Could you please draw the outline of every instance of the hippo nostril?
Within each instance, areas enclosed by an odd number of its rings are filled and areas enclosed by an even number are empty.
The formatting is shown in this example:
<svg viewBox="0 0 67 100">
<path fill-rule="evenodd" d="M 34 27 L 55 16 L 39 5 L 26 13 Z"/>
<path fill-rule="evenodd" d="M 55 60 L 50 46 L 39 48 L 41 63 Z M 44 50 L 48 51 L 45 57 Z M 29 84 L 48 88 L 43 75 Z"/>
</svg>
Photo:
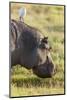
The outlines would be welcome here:
<svg viewBox="0 0 67 100">
<path fill-rule="evenodd" d="M 47 61 L 49 57 L 47 55 L 46 59 L 47 57 Z"/>
<path fill-rule="evenodd" d="M 52 62 L 50 58 L 48 57 L 50 56 L 46 56 L 46 59 L 47 63 L 51 63 Z"/>
</svg>

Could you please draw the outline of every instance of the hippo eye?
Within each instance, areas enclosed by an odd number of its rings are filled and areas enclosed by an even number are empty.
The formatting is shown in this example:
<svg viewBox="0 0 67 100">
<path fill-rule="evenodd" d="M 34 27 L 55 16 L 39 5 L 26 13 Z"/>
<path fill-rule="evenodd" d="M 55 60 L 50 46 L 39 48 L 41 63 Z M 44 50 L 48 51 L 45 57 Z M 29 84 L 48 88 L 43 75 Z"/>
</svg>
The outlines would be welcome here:
<svg viewBox="0 0 67 100">
<path fill-rule="evenodd" d="M 40 49 L 46 49 L 46 47 L 44 43 L 41 43 L 39 46 Z"/>
<path fill-rule="evenodd" d="M 45 50 L 49 51 L 53 48 L 49 46 L 50 45 L 46 43 L 41 43 L 39 47 L 44 50 Z"/>
</svg>

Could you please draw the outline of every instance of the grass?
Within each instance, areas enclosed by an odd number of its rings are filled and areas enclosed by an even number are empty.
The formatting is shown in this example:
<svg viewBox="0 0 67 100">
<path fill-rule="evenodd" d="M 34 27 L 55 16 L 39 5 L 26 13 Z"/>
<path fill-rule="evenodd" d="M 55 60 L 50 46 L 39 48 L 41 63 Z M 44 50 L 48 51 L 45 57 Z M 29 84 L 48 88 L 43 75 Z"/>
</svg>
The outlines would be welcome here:
<svg viewBox="0 0 67 100">
<path fill-rule="evenodd" d="M 20 87 L 18 88 L 12 85 L 11 88 L 12 88 L 11 95 L 12 97 L 25 96 L 30 96 L 34 95 L 32 96 L 43 95 L 47 95 L 51 94 L 49 95 L 58 94 L 63 94 L 64 93 L 63 90 L 64 92 L 63 88 L 52 88 L 50 87 L 49 89 L 44 87 L 45 88 L 39 87 L 29 87 L 31 88 L 24 87 Z"/>
<path fill-rule="evenodd" d="M 18 20 L 19 16 L 18 18 L 18 12 L 19 8 L 24 7 L 26 7 L 27 11 L 27 14 L 25 18 L 24 16 L 25 23 L 29 24 L 29 25 L 37 28 L 41 31 L 44 36 L 48 36 L 49 38 L 49 42 L 52 47 L 52 49 L 51 54 L 57 70 L 56 74 L 51 78 L 40 78 L 33 74 L 32 70 L 29 70 L 25 69 L 22 65 L 22 67 L 19 65 L 13 67 L 13 69 L 11 69 L 11 94 L 12 98 L 14 96 L 26 96 L 39 95 L 43 95 L 60 94 L 64 94 L 64 6 L 58 6 L 42 5 L 43 6 L 39 5 L 27 4 L 14 3 L 12 4 L 11 5 L 11 18 L 17 20 Z"/>
</svg>

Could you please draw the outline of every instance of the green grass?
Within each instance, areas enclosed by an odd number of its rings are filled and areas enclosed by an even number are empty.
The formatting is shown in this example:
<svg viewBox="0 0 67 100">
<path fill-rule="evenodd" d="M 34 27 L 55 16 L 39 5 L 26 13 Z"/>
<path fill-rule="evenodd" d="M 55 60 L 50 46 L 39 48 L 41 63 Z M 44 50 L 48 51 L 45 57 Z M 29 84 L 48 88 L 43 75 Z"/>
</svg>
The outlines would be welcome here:
<svg viewBox="0 0 67 100">
<path fill-rule="evenodd" d="M 64 94 L 64 6 L 52 6 L 48 5 L 42 6 L 40 5 L 36 6 L 38 5 L 26 4 L 28 5 L 22 4 L 20 4 L 16 3 L 18 4 L 13 3 L 11 6 L 11 18 L 18 20 L 18 12 L 19 8 L 24 7 L 28 8 L 27 9 L 27 14 L 25 18 L 24 17 L 25 23 L 26 23 L 32 26 L 37 28 L 41 31 L 44 36 L 48 36 L 49 38 L 49 42 L 52 47 L 52 49 L 51 53 L 54 63 L 56 67 L 57 72 L 56 73 L 52 78 L 40 78 L 33 74 L 32 70 L 28 70 L 23 67 L 22 67 L 19 65 L 13 67 L 15 68 L 11 69 L 11 96 L 24 96 L 39 95 L 43 95 L 60 94 Z"/>
</svg>

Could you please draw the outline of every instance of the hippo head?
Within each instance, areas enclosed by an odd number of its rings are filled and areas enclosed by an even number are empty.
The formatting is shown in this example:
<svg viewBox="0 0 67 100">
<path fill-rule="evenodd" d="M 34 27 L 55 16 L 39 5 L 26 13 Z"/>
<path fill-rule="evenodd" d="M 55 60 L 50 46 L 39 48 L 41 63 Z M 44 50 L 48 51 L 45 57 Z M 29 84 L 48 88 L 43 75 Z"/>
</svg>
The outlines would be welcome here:
<svg viewBox="0 0 67 100">
<path fill-rule="evenodd" d="M 33 73 L 42 78 L 51 77 L 53 76 L 51 75 L 53 75 L 55 71 L 55 67 L 51 56 L 50 53 L 51 49 L 52 49 L 49 45 L 48 41 L 48 37 L 44 37 L 41 41 L 39 46 L 38 53 L 38 59 L 39 57 L 38 65 L 34 66 L 33 69 Z"/>
</svg>

